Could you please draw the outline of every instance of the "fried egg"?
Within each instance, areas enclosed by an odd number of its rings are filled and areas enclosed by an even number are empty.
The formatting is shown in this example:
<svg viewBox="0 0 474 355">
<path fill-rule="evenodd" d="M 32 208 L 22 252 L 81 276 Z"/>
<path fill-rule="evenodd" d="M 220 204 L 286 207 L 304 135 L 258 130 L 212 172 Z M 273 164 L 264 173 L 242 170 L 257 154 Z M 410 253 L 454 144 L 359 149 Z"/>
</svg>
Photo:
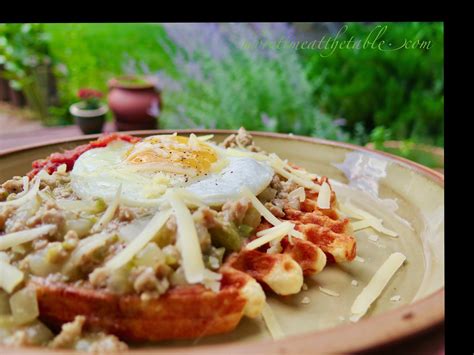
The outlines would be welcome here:
<svg viewBox="0 0 474 355">
<path fill-rule="evenodd" d="M 122 185 L 121 199 L 124 204 L 139 206 L 159 201 L 168 188 L 182 188 L 192 193 L 206 204 L 213 206 L 221 205 L 227 201 L 238 199 L 241 186 L 246 186 L 255 194 L 262 192 L 270 183 L 274 174 L 273 169 L 266 163 L 247 157 L 234 157 L 226 155 L 226 150 L 211 143 L 202 141 L 195 136 L 185 137 L 174 135 L 158 135 L 148 137 L 135 144 L 122 141 L 115 141 L 103 148 L 92 149 L 82 154 L 77 160 L 71 173 L 71 185 L 74 192 L 82 199 L 102 198 L 107 201 L 112 201 L 118 189 Z"/>
</svg>

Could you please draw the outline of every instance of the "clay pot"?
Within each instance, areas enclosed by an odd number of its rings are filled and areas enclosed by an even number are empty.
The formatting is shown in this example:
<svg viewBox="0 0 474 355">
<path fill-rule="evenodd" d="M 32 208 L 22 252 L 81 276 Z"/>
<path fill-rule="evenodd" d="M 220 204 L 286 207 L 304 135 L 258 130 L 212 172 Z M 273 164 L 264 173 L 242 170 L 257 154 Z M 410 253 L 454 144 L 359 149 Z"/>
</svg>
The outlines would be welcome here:
<svg viewBox="0 0 474 355">
<path fill-rule="evenodd" d="M 109 88 L 108 103 L 110 108 L 114 115 L 117 130 L 122 131 L 137 130 L 154 129 L 158 129 L 158 114 L 162 107 L 161 95 L 152 82 L 135 76 L 124 76 L 109 80 Z"/>
<path fill-rule="evenodd" d="M 81 102 L 75 104 L 71 105 L 69 110 L 71 114 L 74 118 L 76 123 L 84 134 L 93 134 L 102 132 L 105 121 L 105 116 L 108 111 L 108 107 L 104 104 L 97 109 L 82 109 L 83 103 Z"/>
</svg>

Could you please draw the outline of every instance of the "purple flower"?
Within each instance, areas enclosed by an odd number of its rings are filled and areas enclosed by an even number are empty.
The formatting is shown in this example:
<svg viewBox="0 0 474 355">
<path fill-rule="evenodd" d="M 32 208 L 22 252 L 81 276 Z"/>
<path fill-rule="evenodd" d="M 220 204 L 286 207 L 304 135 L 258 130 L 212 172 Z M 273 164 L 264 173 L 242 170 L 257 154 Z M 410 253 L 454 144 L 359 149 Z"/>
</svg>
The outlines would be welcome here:
<svg viewBox="0 0 474 355">
<path fill-rule="evenodd" d="M 198 81 L 203 81 L 204 79 L 204 75 L 201 67 L 198 63 L 193 61 L 194 62 L 189 62 L 184 65 L 184 69 L 189 76 L 191 78 Z"/>
<path fill-rule="evenodd" d="M 209 124 L 209 128 L 211 129 L 215 129 L 217 124 L 216 120 L 212 119 Z"/>
<path fill-rule="evenodd" d="M 178 45 L 188 56 L 192 57 L 199 53 L 207 55 L 216 60 L 222 60 L 228 58 L 232 50 L 237 49 L 243 50 L 252 57 L 254 57 L 260 54 L 268 58 L 276 58 L 279 51 L 285 50 L 283 44 L 295 39 L 295 35 L 294 31 L 288 23 L 229 23 L 225 24 L 207 23 L 174 23 L 164 25 L 168 35 L 174 43 Z M 161 43 L 162 47 L 168 47 L 162 40 Z"/>
<path fill-rule="evenodd" d="M 155 75 L 156 80 L 156 84 L 155 84 L 158 89 L 165 92 L 178 92 L 183 89 L 182 85 L 177 81 L 173 79 L 169 76 L 163 71 L 158 71 Z"/>
<path fill-rule="evenodd" d="M 333 124 L 336 126 L 345 126 L 347 122 L 348 121 L 344 118 L 338 118 L 333 120 Z"/>
<path fill-rule="evenodd" d="M 148 110 L 148 114 L 149 114 L 154 117 L 159 117 L 160 113 L 159 103 L 157 99 L 153 99 L 151 104 Z"/>
<path fill-rule="evenodd" d="M 168 35 L 173 41 L 176 44 L 184 50 L 188 56 L 192 56 L 200 52 L 206 52 L 213 58 L 217 60 L 224 58 L 229 55 L 228 48 L 226 41 L 219 28 L 219 24 L 213 23 L 173 23 L 164 25 Z"/>
<path fill-rule="evenodd" d="M 127 53 L 125 53 L 125 59 L 122 65 L 122 70 L 125 74 L 129 75 L 136 74 L 137 72 L 137 67 L 136 60 L 133 58 Z"/>
<path fill-rule="evenodd" d="M 148 75 L 152 74 L 151 73 L 151 71 L 147 63 L 145 63 L 142 59 L 140 62 L 140 68 L 143 74 Z"/>
<path fill-rule="evenodd" d="M 266 130 L 272 131 L 276 130 L 278 124 L 278 120 L 269 116 L 265 113 L 264 112 L 261 116 L 261 120 Z"/>
</svg>

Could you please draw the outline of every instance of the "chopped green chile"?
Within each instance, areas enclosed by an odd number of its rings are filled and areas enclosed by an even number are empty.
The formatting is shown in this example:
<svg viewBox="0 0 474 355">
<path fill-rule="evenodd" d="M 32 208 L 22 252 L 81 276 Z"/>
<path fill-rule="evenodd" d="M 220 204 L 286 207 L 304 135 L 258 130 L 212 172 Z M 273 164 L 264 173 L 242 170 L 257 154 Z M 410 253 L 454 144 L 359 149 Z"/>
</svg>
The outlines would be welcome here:
<svg viewBox="0 0 474 355">
<path fill-rule="evenodd" d="M 166 247 L 167 245 L 174 244 L 176 236 L 175 237 L 175 232 L 170 230 L 171 229 L 166 228 L 166 224 L 154 239 L 154 240 L 159 247 L 162 248 Z"/>
<path fill-rule="evenodd" d="M 144 247 L 140 252 L 138 252 L 134 259 L 134 264 L 138 266 L 148 266 L 156 269 L 160 264 L 164 264 L 166 260 L 166 257 L 162 251 L 157 245 L 156 243 L 151 242 Z"/>
<path fill-rule="evenodd" d="M 92 214 L 97 214 L 102 212 L 106 210 L 107 205 L 103 199 L 99 198 L 98 199 L 89 201 L 83 200 L 58 200 L 57 202 L 61 208 L 67 210 L 75 212 L 86 212 Z"/>
<path fill-rule="evenodd" d="M 261 216 L 260 214 L 255 207 L 251 206 L 247 211 L 245 216 L 242 222 L 243 225 L 251 226 L 254 230 L 261 222 Z"/>
<path fill-rule="evenodd" d="M 278 191 L 270 187 L 268 187 L 258 195 L 259 200 L 263 202 L 263 203 L 268 202 L 274 199 Z"/>
<path fill-rule="evenodd" d="M 241 226 L 240 224 L 238 228 L 239 232 L 239 233 L 242 238 L 246 238 L 249 237 L 254 230 L 254 227 L 248 226 L 250 225 L 243 224 Z"/>
<path fill-rule="evenodd" d="M 231 223 L 223 223 L 216 227 L 209 229 L 210 234 L 211 236 L 212 244 L 217 247 L 223 247 L 229 251 L 240 251 L 242 244 L 242 239 L 240 235 L 239 230 L 234 223 L 230 222 Z"/>
</svg>

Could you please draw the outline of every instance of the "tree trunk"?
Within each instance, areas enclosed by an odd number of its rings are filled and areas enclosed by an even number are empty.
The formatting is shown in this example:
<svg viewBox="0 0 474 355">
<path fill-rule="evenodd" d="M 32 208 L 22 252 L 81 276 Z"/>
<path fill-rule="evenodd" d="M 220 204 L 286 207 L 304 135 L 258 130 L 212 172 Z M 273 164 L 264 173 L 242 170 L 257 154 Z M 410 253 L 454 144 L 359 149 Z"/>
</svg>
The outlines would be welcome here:
<svg viewBox="0 0 474 355">
<path fill-rule="evenodd" d="M 7 80 L 3 78 L 4 71 L 3 69 L 3 65 L 0 65 L 0 101 L 9 101 L 9 87 L 8 82 Z"/>
<path fill-rule="evenodd" d="M 9 96 L 10 100 L 13 105 L 18 107 L 22 107 L 26 106 L 26 99 L 24 94 L 22 91 L 18 91 L 10 87 L 9 90 Z"/>
</svg>

